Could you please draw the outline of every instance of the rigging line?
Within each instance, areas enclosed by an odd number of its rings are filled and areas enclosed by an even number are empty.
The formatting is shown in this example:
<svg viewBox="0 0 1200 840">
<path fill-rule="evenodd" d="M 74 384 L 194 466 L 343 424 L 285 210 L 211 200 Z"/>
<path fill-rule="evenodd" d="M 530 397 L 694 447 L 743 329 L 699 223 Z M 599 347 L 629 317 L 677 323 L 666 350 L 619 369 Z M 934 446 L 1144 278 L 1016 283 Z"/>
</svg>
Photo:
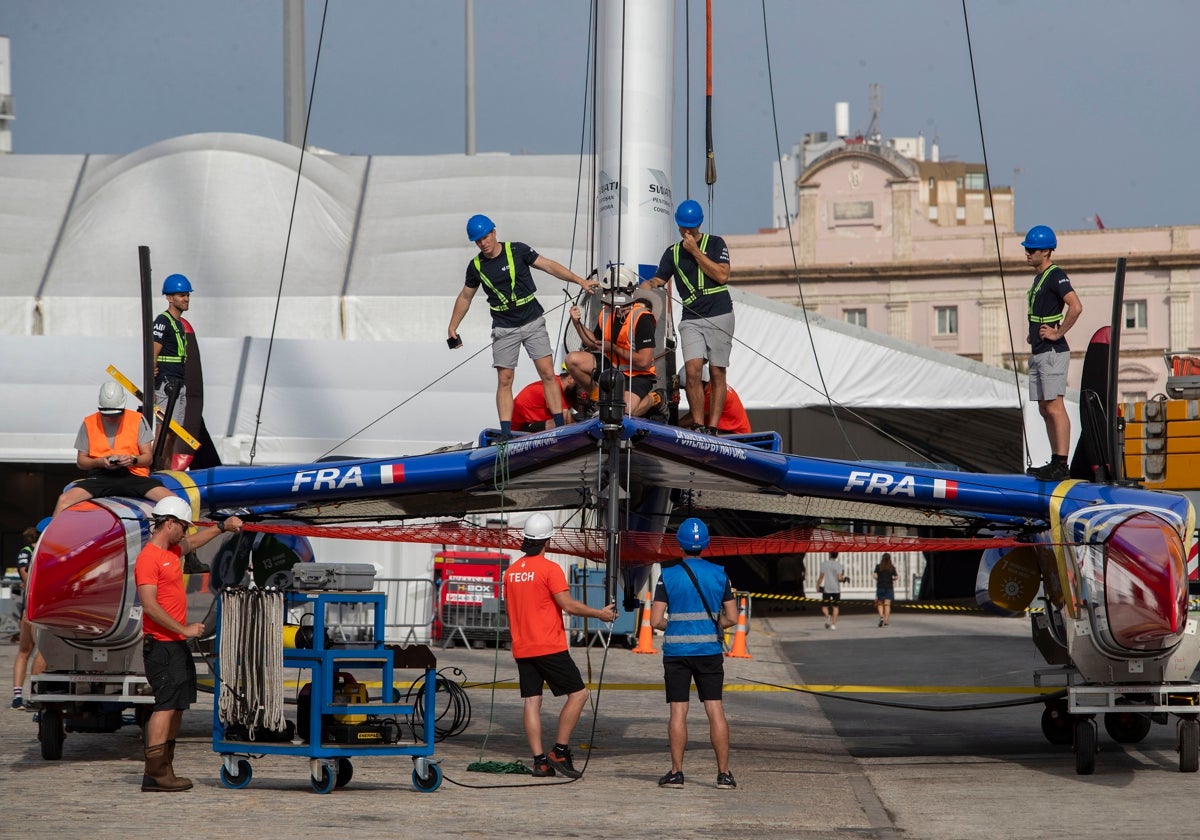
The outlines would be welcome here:
<svg viewBox="0 0 1200 840">
<path fill-rule="evenodd" d="M 593 18 L 592 13 L 589 9 L 588 22 L 587 49 L 584 64 L 585 68 L 584 91 L 583 99 L 584 103 L 581 126 L 574 213 L 568 263 L 568 268 L 572 268 L 574 262 L 580 203 L 581 199 L 580 194 L 583 187 L 583 172 L 588 126 L 588 112 L 587 95 L 589 84 L 592 83 L 591 68 L 593 64 L 593 46 L 594 34 L 592 28 Z M 566 350 L 565 343 L 566 318 L 568 310 L 564 307 L 561 312 L 555 345 L 556 351 L 561 343 L 565 359 Z M 564 295 L 569 296 L 564 286 Z M 585 272 L 588 261 L 585 260 Z"/>
<path fill-rule="evenodd" d="M 1008 307 L 1004 267 L 994 203 L 980 100 L 966 0 L 962 0 L 963 19 L 968 51 L 975 105 L 985 171 L 985 181 L 988 197 L 988 203 L 992 210 L 992 227 L 1006 321 L 1014 382 L 1020 416 L 1026 463 L 1027 468 L 1031 463 L 1028 430 L 1025 423 L 1025 406 L 1021 391 L 1019 374 L 1017 370 L 1016 355 L 1011 314 Z"/>
<path fill-rule="evenodd" d="M 457 371 L 472 361 L 478 356 L 491 347 L 494 342 L 489 342 L 458 364 L 447 370 L 353 433 L 336 444 L 320 456 L 317 460 L 329 456 L 342 446 L 383 420 Z M 566 306 L 566 302 L 562 302 L 544 314 L 550 314 Z"/>
<path fill-rule="evenodd" d="M 810 346 L 821 385 L 821 392 L 824 396 L 844 441 L 854 456 L 858 457 L 857 451 L 838 415 L 835 400 L 831 397 L 820 361 L 808 316 L 808 310 L 805 300 L 787 200 L 788 186 L 783 174 L 781 146 L 774 88 L 766 7 L 766 0 L 761 1 L 764 45 L 767 67 L 767 76 L 775 143 L 777 163 L 784 201 L 785 219 L 787 224 L 789 251 L 792 255 L 795 280 Z"/>
<path fill-rule="evenodd" d="M 796 686 L 790 686 L 744 677 L 743 682 L 760 685 L 786 691 L 852 703 L 918 711 L 950 712 L 986 710 L 1038 704 L 1068 696 L 1067 690 L 1063 689 L 1054 693 L 1029 696 L 1007 701 L 994 701 L 976 704 L 961 704 L 937 706 L 868 699 Z"/>
<path fill-rule="evenodd" d="M 685 139 L 685 198 L 690 198 L 690 72 L 690 46 L 691 42 L 690 17 L 690 0 L 685 0 Z"/>
<path fill-rule="evenodd" d="M 314 66 L 313 77 L 305 119 L 305 124 L 291 207 L 289 217 L 281 270 L 267 350 L 258 405 L 256 411 L 254 432 L 249 452 L 249 463 L 253 465 L 256 454 L 257 440 L 262 421 L 262 413 L 273 347 L 277 326 L 288 257 L 300 187 L 317 80 L 324 34 L 328 11 L 328 0 L 326 0 L 323 10 Z"/>
</svg>

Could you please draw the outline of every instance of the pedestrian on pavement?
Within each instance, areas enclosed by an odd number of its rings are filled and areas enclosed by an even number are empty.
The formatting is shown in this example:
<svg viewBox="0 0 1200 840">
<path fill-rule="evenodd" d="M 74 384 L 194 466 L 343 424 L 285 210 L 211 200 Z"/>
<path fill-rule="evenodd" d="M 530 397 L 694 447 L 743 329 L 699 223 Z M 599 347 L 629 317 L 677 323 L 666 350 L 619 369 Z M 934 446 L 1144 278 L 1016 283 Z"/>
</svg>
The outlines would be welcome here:
<svg viewBox="0 0 1200 840">
<path fill-rule="evenodd" d="M 825 617 L 825 629 L 837 630 L 837 621 L 839 613 L 839 604 L 841 592 L 840 587 L 845 580 L 844 566 L 838 559 L 838 552 L 830 552 L 828 558 L 821 562 L 817 585 L 822 597 L 822 612 Z"/>
<path fill-rule="evenodd" d="M 880 562 L 876 567 L 873 574 L 876 582 L 875 604 L 879 617 L 879 627 L 888 626 L 890 618 L 892 602 L 894 598 L 894 583 L 898 576 L 898 571 L 893 563 L 890 553 L 883 553 Z"/>
</svg>

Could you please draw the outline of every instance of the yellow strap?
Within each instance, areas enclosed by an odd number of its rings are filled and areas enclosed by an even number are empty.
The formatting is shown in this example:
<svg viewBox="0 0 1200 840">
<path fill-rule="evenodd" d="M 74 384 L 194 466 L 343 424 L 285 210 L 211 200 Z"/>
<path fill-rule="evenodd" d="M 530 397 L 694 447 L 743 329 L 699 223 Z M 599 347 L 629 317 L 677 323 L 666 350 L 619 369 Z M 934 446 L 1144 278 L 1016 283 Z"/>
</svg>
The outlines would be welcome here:
<svg viewBox="0 0 1200 840">
<path fill-rule="evenodd" d="M 145 398 L 141 390 L 129 379 L 111 364 L 105 371 L 137 399 L 145 402 Z M 199 449 L 201 443 L 181 425 L 172 419 L 169 424 L 169 428 L 188 446 L 194 451 Z M 154 410 L 156 418 L 162 423 L 165 414 L 162 409 L 156 406 Z"/>
</svg>

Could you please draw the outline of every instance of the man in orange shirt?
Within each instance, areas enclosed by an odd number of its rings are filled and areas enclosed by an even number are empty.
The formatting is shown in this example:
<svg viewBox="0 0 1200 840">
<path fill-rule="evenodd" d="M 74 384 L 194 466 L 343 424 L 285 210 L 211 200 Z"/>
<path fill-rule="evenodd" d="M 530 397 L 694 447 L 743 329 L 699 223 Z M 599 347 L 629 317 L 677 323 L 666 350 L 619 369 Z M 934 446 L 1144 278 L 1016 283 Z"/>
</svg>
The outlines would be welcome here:
<svg viewBox="0 0 1200 840">
<path fill-rule="evenodd" d="M 569 741 L 589 695 L 578 668 L 570 657 L 562 612 L 612 623 L 618 614 L 614 603 L 597 610 L 571 597 L 562 568 L 542 555 L 554 529 L 552 521 L 545 513 L 534 513 L 524 525 L 523 557 L 507 570 L 504 581 L 504 592 L 512 640 L 512 652 L 518 667 L 521 695 L 524 701 L 523 724 L 533 755 L 533 775 L 537 777 L 555 776 L 557 772 L 573 779 L 582 775 L 573 765 Z M 558 723 L 556 744 L 549 756 L 542 751 L 541 714 L 543 683 L 547 684 L 555 696 L 567 695 Z"/>
<path fill-rule="evenodd" d="M 749 434 L 752 430 L 747 413 L 739 397 L 732 387 L 727 385 L 725 402 L 716 428 L 717 432 L 727 434 Z M 704 405 L 701 417 L 709 417 L 712 386 L 707 377 L 706 367 L 703 382 Z M 689 406 L 689 412 L 679 419 L 679 426 L 683 428 L 691 428 L 695 426 L 694 413 Z"/>
<path fill-rule="evenodd" d="M 143 612 L 143 654 L 146 676 L 154 692 L 155 704 L 145 727 L 145 766 L 142 791 L 173 792 L 188 790 L 193 786 L 190 779 L 174 776 L 173 765 L 175 742 L 184 712 L 196 699 L 196 671 L 187 640 L 200 637 L 205 629 L 203 622 L 187 623 L 187 599 L 181 559 L 183 554 L 196 550 L 222 533 L 239 531 L 244 523 L 235 516 L 188 536 L 192 523 L 191 505 L 181 498 L 172 494 L 156 503 L 152 512 L 154 522 L 152 536 L 137 557 L 135 564 L 135 581 Z"/>
<path fill-rule="evenodd" d="M 535 432 L 555 427 L 553 415 L 546 403 L 543 383 L 539 380 L 526 386 L 514 397 L 512 417 L 512 431 Z M 570 411 L 573 407 L 576 388 L 573 377 L 569 373 L 555 377 L 561 394 L 565 422 L 569 424 L 571 420 Z"/>
</svg>

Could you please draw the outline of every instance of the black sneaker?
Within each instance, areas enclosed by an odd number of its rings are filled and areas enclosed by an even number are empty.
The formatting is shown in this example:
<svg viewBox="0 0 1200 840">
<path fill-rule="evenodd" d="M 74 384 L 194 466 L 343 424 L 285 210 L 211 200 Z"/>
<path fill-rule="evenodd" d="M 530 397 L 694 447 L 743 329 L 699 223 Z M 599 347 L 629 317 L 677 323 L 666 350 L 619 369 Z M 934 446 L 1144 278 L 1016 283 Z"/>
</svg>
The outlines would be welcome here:
<svg viewBox="0 0 1200 840">
<path fill-rule="evenodd" d="M 22 709 L 24 705 L 23 698 L 21 697 L 13 697 L 11 707 L 13 709 Z"/>
<path fill-rule="evenodd" d="M 549 763 L 552 769 L 561 774 L 570 778 L 576 779 L 581 777 L 582 773 L 573 766 L 572 757 L 569 750 L 561 754 L 556 750 L 552 750 L 548 755 Z"/>
<path fill-rule="evenodd" d="M 1033 476 L 1043 481 L 1058 481 L 1066 479 L 1070 477 L 1070 471 L 1067 464 L 1051 460 L 1048 464 L 1032 469 Z"/>
<path fill-rule="evenodd" d="M 676 789 L 683 788 L 685 783 L 684 774 L 680 771 L 672 771 L 661 777 L 658 782 L 659 786 L 665 788 L 672 788 Z"/>
<path fill-rule="evenodd" d="M 556 775 L 554 766 L 552 766 L 548 758 L 538 758 L 534 757 L 533 762 L 532 776 L 537 777 L 552 777 Z"/>
<path fill-rule="evenodd" d="M 717 773 L 716 787 L 720 789 L 735 789 L 737 785 L 731 772 Z"/>
</svg>

